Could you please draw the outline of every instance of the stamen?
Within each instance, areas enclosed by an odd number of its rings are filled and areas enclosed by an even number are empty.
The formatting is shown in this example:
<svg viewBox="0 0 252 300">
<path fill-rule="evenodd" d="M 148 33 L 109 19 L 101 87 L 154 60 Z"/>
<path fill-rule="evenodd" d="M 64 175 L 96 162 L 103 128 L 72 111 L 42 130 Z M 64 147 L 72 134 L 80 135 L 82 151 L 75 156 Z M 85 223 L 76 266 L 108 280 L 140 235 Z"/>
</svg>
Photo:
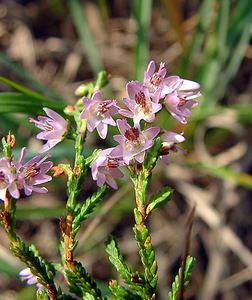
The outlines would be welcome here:
<svg viewBox="0 0 252 300">
<path fill-rule="evenodd" d="M 35 126 L 36 124 L 38 128 L 42 128 L 41 127 L 45 130 L 48 131 L 52 131 L 54 129 L 52 125 L 49 124 L 49 121 L 41 122 L 43 121 L 38 121 L 32 118 L 29 118 L 29 121 L 35 124 Z"/>
<path fill-rule="evenodd" d="M 124 135 L 125 135 L 126 139 L 130 141 L 134 141 L 138 139 L 140 134 L 138 129 L 133 127 L 134 128 L 127 129 Z"/>
<path fill-rule="evenodd" d="M 185 96 L 181 96 L 180 98 L 179 96 L 179 100 L 180 100 L 178 104 L 178 107 L 181 107 L 185 105 L 187 100 Z"/>
<path fill-rule="evenodd" d="M 161 76 L 156 73 L 154 73 L 151 78 L 150 80 L 150 84 L 154 87 L 158 87 L 160 84 L 162 79 Z"/>
<path fill-rule="evenodd" d="M 146 103 L 146 101 L 145 94 L 141 91 L 140 91 L 135 95 L 135 99 L 136 103 L 143 107 L 145 107 Z"/>
<path fill-rule="evenodd" d="M 101 115 L 102 116 L 108 111 L 111 103 L 112 102 L 108 100 L 106 101 L 106 100 L 102 102 L 104 103 L 99 104 L 97 108 L 97 116 Z"/>
<path fill-rule="evenodd" d="M 40 170 L 41 169 L 36 166 L 32 166 L 28 168 L 24 168 L 24 175 L 25 179 L 29 179 L 33 177 L 34 177 L 39 174 Z"/>
<path fill-rule="evenodd" d="M 106 164 L 107 168 L 117 168 L 119 165 L 119 158 L 117 158 L 107 157 L 107 159 Z"/>
</svg>

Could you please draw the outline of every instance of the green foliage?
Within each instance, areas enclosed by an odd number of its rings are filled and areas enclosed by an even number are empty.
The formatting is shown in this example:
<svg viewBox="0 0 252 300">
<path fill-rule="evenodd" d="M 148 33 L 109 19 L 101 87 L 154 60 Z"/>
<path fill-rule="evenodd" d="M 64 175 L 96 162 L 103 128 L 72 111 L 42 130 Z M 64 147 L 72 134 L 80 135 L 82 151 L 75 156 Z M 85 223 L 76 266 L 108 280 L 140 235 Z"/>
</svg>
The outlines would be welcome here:
<svg viewBox="0 0 252 300">
<path fill-rule="evenodd" d="M 184 273 L 183 288 L 185 288 L 188 286 L 192 271 L 192 269 L 195 263 L 195 258 L 190 256 L 187 256 L 186 261 L 185 269 Z M 172 282 L 172 286 L 171 290 L 168 295 L 168 300 L 177 300 L 177 298 L 180 288 L 181 275 L 181 271 L 182 269 L 180 267 L 178 274 L 178 276 L 177 274 L 173 283 Z"/>
<path fill-rule="evenodd" d="M 131 283 L 131 272 L 128 267 L 124 261 L 124 259 L 121 254 L 118 245 L 115 240 L 112 236 L 110 236 L 106 244 L 106 252 L 108 253 L 110 262 L 111 262 L 118 272 L 123 280 L 124 280 L 124 282 L 130 285 Z"/>
<path fill-rule="evenodd" d="M 135 63 L 134 78 L 141 81 L 143 76 L 144 70 L 145 70 L 149 55 L 149 36 L 150 28 L 149 30 L 151 20 L 152 6 L 152 0 L 134 0 L 134 14 L 137 26 L 137 36 L 135 48 Z"/>
<path fill-rule="evenodd" d="M 43 288 L 41 288 L 37 290 L 36 293 L 37 300 L 49 300 L 49 298 L 45 289 Z"/>
<path fill-rule="evenodd" d="M 148 229 L 145 225 L 141 224 L 139 225 L 135 225 L 133 229 L 135 234 L 135 238 L 137 242 L 139 248 L 139 252 L 143 266 L 144 266 L 144 271 L 145 285 L 147 289 L 150 296 L 152 296 L 156 290 L 158 277 L 157 272 L 157 263 L 155 259 L 155 253 L 151 243 L 151 238 Z"/>
<path fill-rule="evenodd" d="M 82 221 L 86 220 L 95 209 L 97 206 L 103 199 L 107 191 L 107 186 L 105 185 L 103 186 L 98 188 L 98 189 L 91 197 L 86 199 L 86 201 L 82 204 L 78 205 L 77 204 L 74 212 L 75 216 L 74 217 L 72 226 L 74 235 L 77 233 L 80 227 Z"/>
<path fill-rule="evenodd" d="M 4 156 L 5 157 L 9 160 L 11 159 L 12 153 L 10 144 L 8 143 L 7 142 L 5 137 L 3 137 L 2 140 L 2 144 Z"/>
<path fill-rule="evenodd" d="M 204 111 L 206 107 L 216 103 L 224 94 L 228 84 L 236 73 L 241 63 L 248 45 L 251 34 L 250 29 L 252 18 L 250 1 L 236 1 L 233 3 L 229 0 L 218 1 L 216 0 L 202 0 L 198 16 L 198 23 L 192 41 L 185 45 L 181 61 L 180 68 L 177 73 L 184 77 L 188 77 L 188 75 L 201 82 L 203 98 L 200 105 L 199 110 Z M 191 65 L 193 60 L 198 64 L 193 73 Z M 218 4 L 218 10 L 215 9 Z"/>
<path fill-rule="evenodd" d="M 69 0 L 68 3 L 69 8 L 72 20 L 75 26 L 78 33 L 84 49 L 85 50 L 85 54 L 93 71 L 95 74 L 99 72 L 102 68 L 102 63 L 101 58 L 94 40 L 90 31 L 86 16 L 79 1 L 80 0 Z"/>
<path fill-rule="evenodd" d="M 169 187 L 165 187 L 152 196 L 150 198 L 149 203 L 146 209 L 146 214 L 149 215 L 152 210 L 159 207 L 163 205 L 169 201 L 170 201 L 173 194 L 173 190 Z"/>
<path fill-rule="evenodd" d="M 43 100 L 46 99 L 45 97 L 41 95 L 36 92 L 32 91 L 33 90 L 26 88 L 28 87 L 23 86 L 20 84 L 14 82 L 4 77 L 0 76 L 0 81 L 12 88 L 23 94 L 34 98 L 37 99 Z"/>
<path fill-rule="evenodd" d="M 100 289 L 98 288 L 96 283 L 86 271 L 84 267 L 83 267 L 81 263 L 74 261 L 74 268 L 65 270 L 66 277 L 69 285 L 69 291 L 73 293 L 82 298 L 85 299 L 87 293 L 96 298 L 93 299 L 99 300 L 103 300 Z"/>
<path fill-rule="evenodd" d="M 138 295 L 136 295 L 129 290 L 122 286 L 120 286 L 116 280 L 111 280 L 109 283 L 109 287 L 112 293 L 116 298 L 118 300 L 140 300 L 143 298 Z"/>
<path fill-rule="evenodd" d="M 85 292 L 84 299 L 87 300 L 96 300 L 96 299 L 92 294 L 86 293 Z"/>
<path fill-rule="evenodd" d="M 112 236 L 110 236 L 109 239 L 106 244 L 106 252 L 108 253 L 110 262 L 111 262 L 118 272 L 120 276 L 128 286 L 140 296 L 144 296 L 145 294 L 145 288 L 143 285 L 142 280 L 140 280 L 144 277 L 140 274 L 133 274 L 126 264 L 118 246 L 116 242 Z M 123 293 L 121 287 L 116 284 L 115 287 L 112 283 L 113 293 Z M 110 288 L 111 290 L 111 285 Z"/>
<path fill-rule="evenodd" d="M 16 90 L 18 92 L 6 92 L 0 93 L 0 113 L 2 114 L 4 113 L 17 112 L 35 114 L 39 114 L 43 112 L 42 107 L 48 107 L 61 113 L 65 105 L 63 102 L 56 102 L 49 99 L 44 96 L 25 87 L 6 78 L 0 76 L 0 81 Z"/>
<path fill-rule="evenodd" d="M 141 213 L 139 212 L 137 208 L 134 208 L 134 215 L 136 224 L 140 224 L 143 223 L 143 217 Z"/>
<path fill-rule="evenodd" d="M 0 114 L 11 113 L 24 113 L 33 115 L 35 114 L 39 114 L 43 113 L 42 107 L 48 107 L 56 111 L 62 111 L 63 105 L 58 102 L 55 102 L 49 101 L 45 99 L 44 100 L 32 97 L 21 93 L 13 92 L 3 92 L 5 93 L 0 93 Z"/>
<path fill-rule="evenodd" d="M 16 239 L 11 241 L 10 244 L 10 248 L 14 255 L 20 259 L 31 270 L 32 274 L 38 277 L 38 282 L 45 286 L 50 285 L 54 286 L 54 282 L 53 281 L 55 274 L 55 270 L 52 264 L 50 264 L 43 259 L 38 253 L 38 251 L 35 247 L 34 245 L 27 246 L 22 240 L 17 237 L 16 238 Z"/>
<path fill-rule="evenodd" d="M 162 142 L 160 137 L 157 137 L 154 141 L 153 146 L 149 150 L 146 155 L 146 157 L 143 163 L 143 168 L 149 171 L 149 174 L 151 171 L 155 166 L 159 156 L 159 152 L 161 147 Z"/>
</svg>

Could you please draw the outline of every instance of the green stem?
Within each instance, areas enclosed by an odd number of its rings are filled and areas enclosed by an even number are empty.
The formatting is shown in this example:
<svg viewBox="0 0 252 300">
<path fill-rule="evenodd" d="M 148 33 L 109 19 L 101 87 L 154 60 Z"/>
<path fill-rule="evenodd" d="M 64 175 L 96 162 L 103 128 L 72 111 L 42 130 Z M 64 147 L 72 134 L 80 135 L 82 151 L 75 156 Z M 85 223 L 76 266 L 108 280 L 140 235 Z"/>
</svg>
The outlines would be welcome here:
<svg viewBox="0 0 252 300">
<path fill-rule="evenodd" d="M 38 280 L 45 288 L 50 300 L 57 300 L 57 290 L 53 280 L 54 274 L 54 270 L 52 266 L 48 263 L 44 261 L 42 257 L 38 253 L 36 249 L 36 255 L 33 250 L 32 250 L 34 246 L 27 246 L 22 240 L 16 233 L 16 220 L 15 216 L 16 208 L 16 200 L 11 198 L 7 191 L 5 202 L 5 210 L 1 212 L 1 222 L 8 236 L 10 243 L 10 248 L 13 254 L 21 260 L 30 270 L 32 274 L 38 278 Z"/>
<path fill-rule="evenodd" d="M 157 263 L 155 259 L 155 253 L 151 241 L 151 237 L 148 229 L 146 225 L 146 221 L 148 216 L 146 213 L 146 200 L 147 190 L 149 182 L 150 177 L 147 169 L 143 168 L 138 172 L 136 176 L 131 177 L 134 184 L 135 193 L 136 197 L 136 210 L 134 214 L 136 224 L 133 229 L 135 234 L 135 238 L 139 249 L 139 252 L 144 269 L 145 284 L 146 296 L 145 300 L 152 300 L 156 298 L 155 294 L 157 286 Z"/>
<path fill-rule="evenodd" d="M 84 268 L 81 264 L 74 260 L 74 248 L 77 243 L 75 239 L 77 232 L 74 223 L 78 217 L 77 206 L 78 208 L 77 198 L 81 190 L 81 186 L 84 180 L 85 175 L 90 163 L 89 161 L 84 158 L 83 154 L 85 141 L 87 130 L 87 120 L 80 120 L 80 103 L 76 102 L 75 109 L 73 113 L 74 118 L 77 126 L 76 131 L 73 135 L 75 140 L 75 160 L 73 168 L 68 170 L 68 193 L 69 195 L 66 206 L 66 210 L 67 214 L 65 220 L 61 219 L 61 229 L 63 234 L 64 250 L 64 259 L 67 269 L 65 273 L 70 287 L 75 294 L 79 296 L 86 297 L 86 293 L 89 293 L 95 297 L 95 299 L 102 299 L 101 292 L 97 287 L 95 282 L 86 272 Z M 106 73 L 104 72 L 99 73 L 97 81 L 95 85 L 95 89 L 99 89 L 106 84 Z M 92 92 L 90 92 L 88 96 L 90 99 L 94 90 L 92 87 Z"/>
</svg>

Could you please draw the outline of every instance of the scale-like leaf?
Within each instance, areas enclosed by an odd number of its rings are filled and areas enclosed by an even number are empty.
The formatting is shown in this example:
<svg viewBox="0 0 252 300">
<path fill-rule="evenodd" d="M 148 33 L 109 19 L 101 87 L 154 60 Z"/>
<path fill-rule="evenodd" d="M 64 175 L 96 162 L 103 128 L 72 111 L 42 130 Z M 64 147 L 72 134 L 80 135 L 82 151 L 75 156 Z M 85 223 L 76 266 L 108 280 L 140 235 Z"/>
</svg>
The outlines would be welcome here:
<svg viewBox="0 0 252 300">
<path fill-rule="evenodd" d="M 85 220 L 94 210 L 97 206 L 103 199 L 107 191 L 107 186 L 105 185 L 103 186 L 98 188 L 98 189 L 90 198 L 86 199 L 86 200 L 80 208 L 78 205 L 78 210 L 76 211 L 77 215 L 74 217 L 73 224 L 73 231 L 74 235 L 76 234 L 80 227 L 81 222 Z"/>
<path fill-rule="evenodd" d="M 152 196 L 150 198 L 149 203 L 146 210 L 147 215 L 154 209 L 161 206 L 166 203 L 171 199 L 173 192 L 173 190 L 169 187 L 165 187 Z"/>
<path fill-rule="evenodd" d="M 111 262 L 116 269 L 120 275 L 120 276 L 129 287 L 131 289 L 135 292 L 140 296 L 144 296 L 146 294 L 145 287 L 141 280 L 143 277 L 141 274 L 137 273 L 138 274 L 133 274 L 126 264 L 115 239 L 111 236 L 110 235 L 109 239 L 106 244 L 106 252 L 108 253 L 110 262 Z"/>
<path fill-rule="evenodd" d="M 192 269 L 196 261 L 194 257 L 188 256 L 187 255 L 185 270 L 183 285 L 184 289 L 185 288 L 188 286 L 192 271 Z M 177 300 L 177 298 L 180 286 L 179 287 L 181 275 L 181 269 L 180 267 L 178 274 L 178 276 L 177 274 L 173 283 L 172 282 L 172 286 L 171 290 L 168 295 L 168 300 Z"/>
</svg>

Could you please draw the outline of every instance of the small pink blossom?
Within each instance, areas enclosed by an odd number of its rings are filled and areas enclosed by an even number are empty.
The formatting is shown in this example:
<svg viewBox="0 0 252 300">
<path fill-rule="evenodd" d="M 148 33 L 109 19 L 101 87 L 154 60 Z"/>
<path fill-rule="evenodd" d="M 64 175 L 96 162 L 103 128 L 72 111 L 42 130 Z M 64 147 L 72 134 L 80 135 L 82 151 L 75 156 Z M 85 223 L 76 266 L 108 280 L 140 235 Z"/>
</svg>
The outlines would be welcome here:
<svg viewBox="0 0 252 300">
<path fill-rule="evenodd" d="M 191 117 L 191 113 L 190 109 L 193 108 L 198 105 L 198 103 L 195 99 L 201 96 L 201 93 L 197 90 L 199 90 L 200 86 L 199 84 L 193 81 L 186 80 L 182 80 L 180 85 L 178 89 L 167 95 L 164 100 L 164 103 L 167 109 L 171 114 L 176 119 L 183 124 L 187 124 L 187 118 Z"/>
<path fill-rule="evenodd" d="M 26 281 L 28 285 L 33 285 L 35 284 L 37 288 L 41 288 L 43 287 L 39 282 L 38 284 L 38 280 L 37 276 L 33 275 L 31 272 L 30 268 L 26 268 L 22 270 L 21 270 L 19 274 L 21 281 Z"/>
<path fill-rule="evenodd" d="M 144 73 L 144 85 L 148 87 L 151 98 L 152 97 L 153 101 L 157 102 L 165 97 L 165 95 L 172 93 L 179 85 L 181 80 L 178 76 L 172 76 L 166 77 L 165 78 L 166 74 L 165 64 L 161 62 L 158 70 L 156 73 L 155 70 L 156 68 L 155 63 L 152 59 L 148 65 L 147 69 Z"/>
<path fill-rule="evenodd" d="M 112 156 L 118 157 L 122 157 L 123 161 L 128 165 L 130 161 L 134 159 L 140 163 L 142 163 L 144 159 L 146 150 L 148 150 L 153 145 L 153 141 L 155 137 L 159 134 L 160 128 L 158 127 L 152 127 L 142 131 L 137 127 L 132 127 L 128 124 L 126 120 L 117 120 L 117 125 L 121 134 L 122 135 L 115 135 L 113 139 L 119 143 L 114 149 L 111 153 Z"/>
<path fill-rule="evenodd" d="M 48 116 L 49 117 L 42 116 L 38 116 L 37 120 L 30 118 L 30 122 L 34 123 L 36 127 L 37 127 L 43 130 L 43 131 L 38 134 L 37 133 L 37 138 L 43 140 L 47 140 L 46 144 L 42 146 L 39 152 L 42 153 L 49 150 L 61 141 L 62 141 L 67 132 L 68 123 L 64 118 L 54 111 L 48 108 L 43 108 L 43 109 Z"/>
<path fill-rule="evenodd" d="M 102 150 L 95 159 L 92 165 L 92 176 L 95 181 L 97 181 L 97 186 L 101 186 L 105 184 L 105 182 L 111 186 L 112 188 L 117 189 L 117 185 L 115 179 L 113 178 L 118 178 L 123 177 L 123 173 L 118 168 L 124 164 L 121 158 L 111 156 L 111 153 L 114 148 L 107 148 L 109 149 Z"/>
<path fill-rule="evenodd" d="M 161 136 L 162 141 L 162 145 L 160 151 L 160 157 L 162 161 L 166 164 L 168 164 L 168 155 L 170 151 L 177 152 L 178 150 L 182 150 L 181 148 L 177 147 L 177 144 L 185 141 L 185 139 L 182 132 L 182 134 L 174 133 L 176 132 L 165 131 Z"/>
<path fill-rule="evenodd" d="M 129 110 L 122 109 L 118 112 L 122 115 L 129 118 L 133 118 L 134 124 L 137 127 L 139 127 L 140 120 L 144 119 L 143 120 L 149 123 L 154 122 L 155 118 L 155 113 L 162 109 L 161 104 L 152 102 L 150 98 L 148 88 L 137 81 L 131 81 L 126 86 L 129 97 L 129 99 L 125 98 L 123 101 Z"/>
<path fill-rule="evenodd" d="M 111 115 L 118 113 L 119 108 L 116 104 L 116 100 L 107 100 L 103 99 L 100 91 L 96 91 L 93 95 L 91 99 L 89 99 L 86 97 L 83 98 L 83 103 L 85 107 L 81 113 L 79 118 L 87 120 L 87 127 L 88 131 L 93 132 L 96 128 L 99 135 L 102 139 L 106 138 L 108 127 L 108 125 L 117 126 Z"/>
<path fill-rule="evenodd" d="M 49 161 L 45 161 L 50 155 L 46 155 L 44 158 L 40 159 L 40 154 L 38 154 L 32 158 L 32 159 L 25 163 L 23 163 L 24 158 L 26 153 L 26 149 L 25 147 L 21 149 L 20 156 L 19 160 L 15 163 L 18 181 L 19 189 L 23 188 L 26 196 L 31 195 L 32 191 L 40 193 L 46 193 L 48 190 L 44 187 L 38 187 L 38 185 L 51 181 L 52 177 L 46 174 L 52 167 L 53 163 Z"/>
<path fill-rule="evenodd" d="M 20 198 L 20 193 L 18 189 L 16 180 L 15 169 L 13 169 L 12 163 L 8 160 L 5 158 L 1 158 L 0 161 L 0 200 L 5 201 L 7 190 L 11 196 L 16 199 Z"/>
</svg>

